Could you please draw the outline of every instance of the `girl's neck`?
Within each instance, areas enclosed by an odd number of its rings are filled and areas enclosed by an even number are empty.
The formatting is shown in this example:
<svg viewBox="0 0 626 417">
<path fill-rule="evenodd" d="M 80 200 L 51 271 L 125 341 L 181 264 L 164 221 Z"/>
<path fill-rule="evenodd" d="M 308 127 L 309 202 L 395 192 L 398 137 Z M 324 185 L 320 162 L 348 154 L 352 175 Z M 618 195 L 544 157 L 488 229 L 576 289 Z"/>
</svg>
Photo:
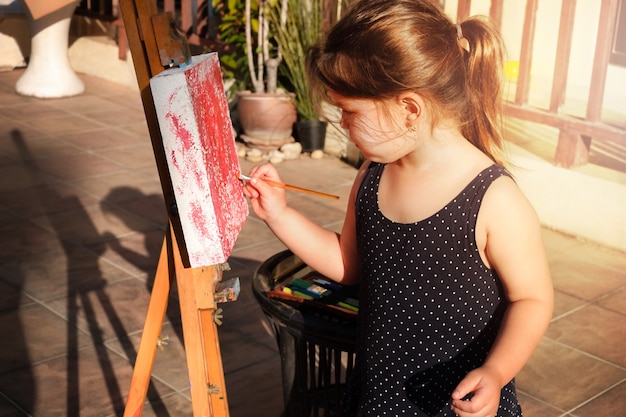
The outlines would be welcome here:
<svg viewBox="0 0 626 417">
<path fill-rule="evenodd" d="M 468 141 L 464 138 L 458 129 L 446 128 L 439 127 L 427 132 L 421 132 L 421 135 L 416 140 L 417 144 L 414 150 L 400 159 L 390 164 L 397 167 L 402 171 L 409 171 L 413 174 L 435 170 L 452 165 L 459 164 L 472 159 L 483 154 Z"/>
</svg>

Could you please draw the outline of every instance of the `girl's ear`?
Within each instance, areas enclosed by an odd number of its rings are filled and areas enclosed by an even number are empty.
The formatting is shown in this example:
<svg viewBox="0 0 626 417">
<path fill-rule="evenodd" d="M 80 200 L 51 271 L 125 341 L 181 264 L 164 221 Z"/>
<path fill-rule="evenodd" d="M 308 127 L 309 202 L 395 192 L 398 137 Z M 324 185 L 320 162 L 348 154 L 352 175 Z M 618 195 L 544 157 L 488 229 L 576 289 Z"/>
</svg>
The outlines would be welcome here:
<svg viewBox="0 0 626 417">
<path fill-rule="evenodd" d="M 402 107 L 405 112 L 405 117 L 408 124 L 412 124 L 418 119 L 421 114 L 421 99 L 418 94 L 412 93 L 405 93 L 399 97 L 400 103 Z"/>
</svg>

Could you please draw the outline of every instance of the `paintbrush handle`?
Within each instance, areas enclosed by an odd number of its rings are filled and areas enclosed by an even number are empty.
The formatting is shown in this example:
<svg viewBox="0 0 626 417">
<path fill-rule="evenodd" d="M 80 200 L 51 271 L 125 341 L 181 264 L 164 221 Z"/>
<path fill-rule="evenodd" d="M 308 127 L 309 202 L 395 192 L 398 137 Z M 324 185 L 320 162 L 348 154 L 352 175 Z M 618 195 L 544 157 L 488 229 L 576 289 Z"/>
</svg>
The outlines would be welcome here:
<svg viewBox="0 0 626 417">
<path fill-rule="evenodd" d="M 322 197 L 334 199 L 338 199 L 341 197 L 334 195 L 325 193 L 309 189 L 292 185 L 274 181 L 266 179 L 261 179 L 261 180 L 274 187 L 286 189 L 298 192 L 306 193 Z M 251 177 L 240 173 L 237 177 L 238 179 L 247 181 L 251 179 Z"/>
<path fill-rule="evenodd" d="M 287 189 L 293 191 L 299 192 L 306 193 L 322 197 L 335 199 L 339 199 L 341 197 L 334 195 L 325 193 L 305 188 L 283 183 L 270 180 L 263 179 L 266 183 L 274 187 Z"/>
</svg>

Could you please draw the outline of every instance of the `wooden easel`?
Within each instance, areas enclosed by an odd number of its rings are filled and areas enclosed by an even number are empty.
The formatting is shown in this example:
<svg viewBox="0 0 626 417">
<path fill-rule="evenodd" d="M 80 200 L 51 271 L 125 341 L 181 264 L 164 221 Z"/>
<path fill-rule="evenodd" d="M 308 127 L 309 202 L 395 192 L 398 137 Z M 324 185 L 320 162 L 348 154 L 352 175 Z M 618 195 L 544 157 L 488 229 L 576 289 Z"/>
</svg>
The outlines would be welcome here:
<svg viewBox="0 0 626 417">
<path fill-rule="evenodd" d="M 177 34 L 171 31 L 170 15 L 158 12 L 155 0 L 120 0 L 120 8 L 134 65 L 167 209 L 169 221 L 158 264 L 144 328 L 135 364 L 124 416 L 141 416 L 145 401 L 172 283 L 175 279 L 177 284 L 190 384 L 193 412 L 194 417 L 205 416 L 223 417 L 229 414 L 215 315 L 217 311 L 214 295 L 215 284 L 221 280 L 221 265 L 198 268 L 189 268 L 180 223 L 176 215 L 175 199 L 150 86 L 150 79 L 164 70 L 168 63 L 176 65 L 182 63 L 189 53 L 188 47 L 184 39 L 176 39 Z"/>
</svg>

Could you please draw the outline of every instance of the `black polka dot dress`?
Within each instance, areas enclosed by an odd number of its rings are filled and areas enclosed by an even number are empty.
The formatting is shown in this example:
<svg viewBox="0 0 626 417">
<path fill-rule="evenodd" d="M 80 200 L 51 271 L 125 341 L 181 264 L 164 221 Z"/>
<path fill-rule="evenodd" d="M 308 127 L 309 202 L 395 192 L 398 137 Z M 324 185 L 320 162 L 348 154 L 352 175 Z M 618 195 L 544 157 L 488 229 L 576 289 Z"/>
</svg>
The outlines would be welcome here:
<svg viewBox="0 0 626 417">
<path fill-rule="evenodd" d="M 468 184 L 462 192 L 441 210 L 427 219 L 411 224 L 396 223 L 386 218 L 378 208 L 378 188 L 384 165 L 371 163 L 360 189 L 356 204 L 358 249 L 362 264 L 359 335 L 357 346 L 357 365 L 344 400 L 344 416 L 394 416 L 451 417 L 456 416 L 450 407 L 452 391 L 467 373 L 481 365 L 494 341 L 507 306 L 502 287 L 495 272 L 487 268 L 481 260 L 475 240 L 475 224 L 482 199 L 491 182 L 502 175 L 508 175 L 504 169 L 496 165 L 487 168 Z M 522 416 L 512 381 L 502 389 L 498 417 Z"/>
</svg>

